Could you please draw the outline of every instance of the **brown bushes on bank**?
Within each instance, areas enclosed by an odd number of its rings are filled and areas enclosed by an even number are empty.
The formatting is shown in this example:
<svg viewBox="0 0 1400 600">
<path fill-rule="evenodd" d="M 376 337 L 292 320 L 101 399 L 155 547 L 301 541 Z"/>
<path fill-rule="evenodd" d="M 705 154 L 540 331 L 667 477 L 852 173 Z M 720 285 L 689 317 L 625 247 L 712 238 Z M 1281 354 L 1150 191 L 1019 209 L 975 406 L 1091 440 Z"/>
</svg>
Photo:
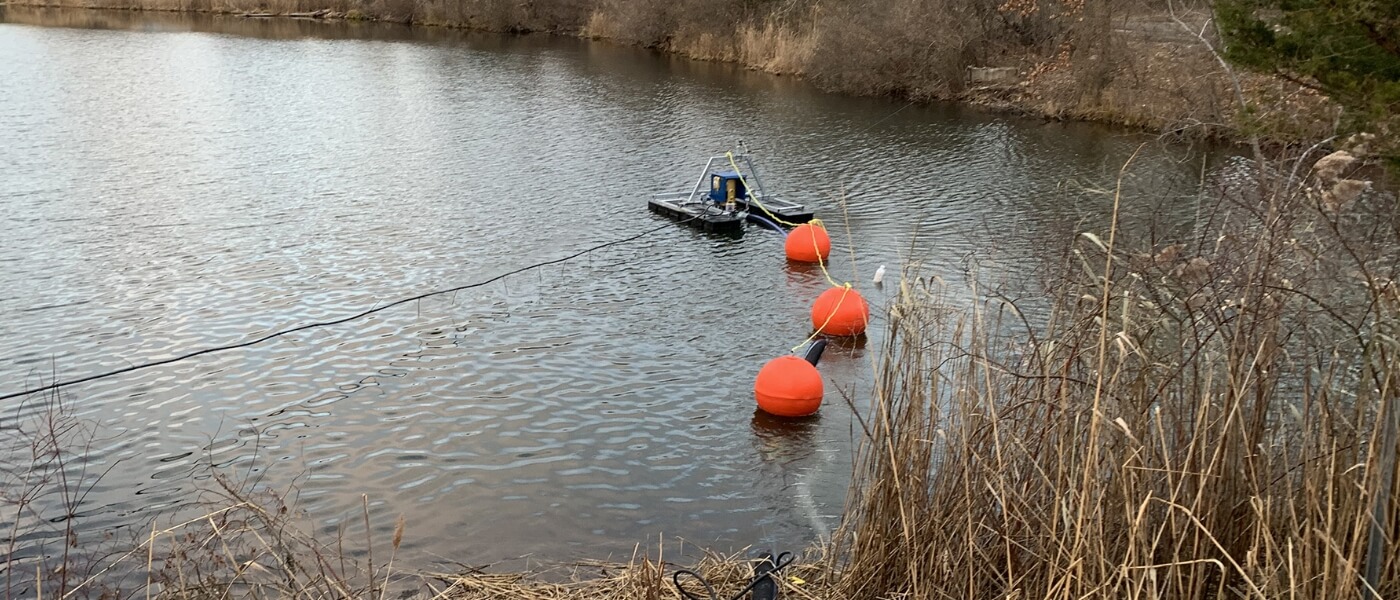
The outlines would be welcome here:
<svg viewBox="0 0 1400 600">
<path fill-rule="evenodd" d="M 836 89 L 912 96 L 918 98 L 950 98 L 964 90 L 966 68 L 976 66 L 1004 66 L 1022 69 L 1053 53 L 1066 40 L 1067 24 L 1073 17 L 1060 2 L 1008 2 L 999 6 L 977 0 L 910 0 L 876 5 L 852 1 L 822 5 L 815 27 L 821 34 L 807 72 L 819 82 Z"/>
<path fill-rule="evenodd" d="M 590 37 L 663 50 L 698 59 L 735 62 L 766 71 L 806 76 L 827 90 L 864 95 L 894 95 L 917 100 L 959 100 L 1058 118 L 1101 120 L 1198 135 L 1239 135 L 1242 131 L 1287 139 L 1324 137 L 1335 120 L 1326 99 L 1264 76 L 1246 77 L 1250 114 L 1242 114 L 1227 93 L 1227 75 L 1197 45 L 1194 33 L 1167 20 L 1162 3 L 1148 0 L 906 0 L 873 3 L 854 0 L 398 0 L 17 0 L 14 4 L 286 15 L 326 11 L 348 18 L 440 25 L 503 32 L 543 32 Z M 988 87 L 969 75 L 974 69 L 995 68 L 1008 73 L 1004 81 Z M 1205 21 L 1208 10 L 1196 11 L 1191 26 Z"/>
<path fill-rule="evenodd" d="M 1393 197 L 1370 196 L 1342 213 L 1323 202 L 1325 184 L 1294 186 L 1295 163 L 1284 163 L 1265 183 L 1224 190 L 1201 211 L 1197 235 L 1170 246 L 1127 250 L 1113 230 L 1082 235 L 1071 256 L 1072 277 L 1055 291 L 1058 305 L 1048 325 L 1026 329 L 1012 306 L 984 306 L 968 315 L 941 308 L 936 290 L 904 282 L 890 313 L 891 330 L 866 425 L 869 437 L 853 493 L 843 591 L 850 598 L 1369 598 L 1364 569 L 1374 562 L 1380 598 L 1400 594 L 1400 562 L 1393 544 L 1400 516 L 1393 494 L 1395 441 L 1380 424 L 1395 419 L 1400 381 L 1400 290 L 1394 258 L 1400 238 Z M 1378 502 L 1385 521 L 1383 550 L 1367 550 L 1373 539 L 1371 510 Z"/>
</svg>

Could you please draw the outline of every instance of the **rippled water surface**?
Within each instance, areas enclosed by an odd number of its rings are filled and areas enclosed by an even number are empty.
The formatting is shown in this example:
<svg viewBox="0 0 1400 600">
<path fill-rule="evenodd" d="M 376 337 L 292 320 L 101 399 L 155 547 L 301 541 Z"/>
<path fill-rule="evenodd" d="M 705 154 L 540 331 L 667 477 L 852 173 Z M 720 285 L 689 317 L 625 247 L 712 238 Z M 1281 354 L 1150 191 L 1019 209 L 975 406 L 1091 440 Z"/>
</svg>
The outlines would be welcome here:
<svg viewBox="0 0 1400 600">
<path fill-rule="evenodd" d="M 647 192 L 691 184 L 706 157 L 744 140 L 760 156 L 770 190 L 812 204 L 838 231 L 834 275 L 856 281 L 877 305 L 886 295 L 866 283 L 876 266 L 918 261 L 953 284 L 970 274 L 1032 297 L 1044 257 L 1063 247 L 1077 226 L 1102 224 L 1110 197 L 1097 192 L 1146 137 L 1110 129 L 1015 119 L 954 108 L 830 96 L 788 79 L 580 40 L 478 35 L 371 25 L 0 9 L 0 393 L 125 367 L 351 314 L 425 291 L 462 285 L 664 224 L 644 209 Z M 101 424 L 92 459 L 110 470 L 86 501 L 82 518 L 93 527 L 123 527 L 192 498 L 206 463 L 258 477 L 271 488 L 300 485 L 302 507 L 327 529 L 358 515 L 363 495 L 386 530 L 400 513 L 407 518 L 406 552 L 480 563 L 529 554 L 551 560 L 628 554 L 637 541 L 671 535 L 722 548 L 758 543 L 797 545 L 823 535 L 838 521 L 851 462 L 853 415 L 834 389 L 864 399 L 879 330 L 863 345 L 831 349 L 821 364 L 830 392 L 819 419 L 791 423 L 755 415 L 750 386 L 759 367 L 809 335 L 808 304 L 827 285 L 819 272 L 786 266 L 777 233 L 753 228 L 736 237 L 711 237 L 678 226 L 568 262 L 258 345 L 67 388 L 67 399 L 81 416 Z M 1200 170 L 1151 145 L 1132 183 L 1141 189 L 1182 189 Z M 0 410 L 20 416 L 34 405 L 12 400 Z"/>
</svg>

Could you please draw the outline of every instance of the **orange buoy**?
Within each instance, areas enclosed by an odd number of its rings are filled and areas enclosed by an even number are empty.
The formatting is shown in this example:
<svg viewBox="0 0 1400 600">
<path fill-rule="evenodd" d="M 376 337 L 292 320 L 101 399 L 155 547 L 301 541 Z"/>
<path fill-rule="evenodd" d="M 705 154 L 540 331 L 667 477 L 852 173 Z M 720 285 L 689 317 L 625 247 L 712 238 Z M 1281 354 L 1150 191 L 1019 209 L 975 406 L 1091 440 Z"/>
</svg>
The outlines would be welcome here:
<svg viewBox="0 0 1400 600">
<path fill-rule="evenodd" d="M 827 231 L 820 226 L 807 223 L 796 226 L 788 235 L 785 242 L 785 254 L 789 260 L 814 263 L 828 260 L 831 248 L 831 242 Z"/>
<path fill-rule="evenodd" d="M 842 288 L 831 288 L 821 294 L 814 302 L 811 313 L 813 327 L 820 333 L 835 336 L 857 336 L 865 331 L 869 318 L 869 307 L 861 295 L 853 289 L 846 287 Z"/>
<path fill-rule="evenodd" d="M 768 362 L 758 373 L 754 387 L 755 396 L 760 409 L 773 415 L 787 417 L 801 417 L 817 412 L 823 397 L 823 382 L 817 368 L 802 358 L 790 355 L 776 358 Z"/>
</svg>

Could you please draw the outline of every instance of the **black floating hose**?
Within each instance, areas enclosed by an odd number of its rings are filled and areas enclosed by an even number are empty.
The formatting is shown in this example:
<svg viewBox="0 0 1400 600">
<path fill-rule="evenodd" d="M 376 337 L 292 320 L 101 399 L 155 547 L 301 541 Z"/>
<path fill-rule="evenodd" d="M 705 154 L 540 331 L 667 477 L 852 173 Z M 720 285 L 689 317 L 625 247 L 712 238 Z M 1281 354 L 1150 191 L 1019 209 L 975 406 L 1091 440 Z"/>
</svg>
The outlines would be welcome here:
<svg viewBox="0 0 1400 600">
<path fill-rule="evenodd" d="M 820 339 L 811 344 L 803 357 L 805 360 L 815 367 L 818 363 L 824 350 L 828 343 L 827 340 Z"/>
<path fill-rule="evenodd" d="M 792 564 L 796 557 L 790 552 L 782 552 L 775 558 L 769 553 L 762 554 L 754 568 L 755 573 L 753 581 L 727 600 L 739 600 L 750 591 L 754 592 L 753 600 L 775 600 L 777 596 L 778 584 L 776 577 L 780 570 Z M 678 593 L 686 600 L 723 600 L 708 581 L 696 572 L 685 569 L 679 569 L 673 575 L 672 579 Z M 681 584 L 681 575 L 687 575 L 696 580 L 705 589 L 707 597 L 703 598 L 690 593 Z"/>
<path fill-rule="evenodd" d="M 778 593 L 778 585 L 768 574 L 776 570 L 776 566 L 772 552 L 767 551 L 760 553 L 760 558 L 754 566 L 754 582 L 751 586 L 752 590 L 751 600 L 776 600 Z"/>
</svg>

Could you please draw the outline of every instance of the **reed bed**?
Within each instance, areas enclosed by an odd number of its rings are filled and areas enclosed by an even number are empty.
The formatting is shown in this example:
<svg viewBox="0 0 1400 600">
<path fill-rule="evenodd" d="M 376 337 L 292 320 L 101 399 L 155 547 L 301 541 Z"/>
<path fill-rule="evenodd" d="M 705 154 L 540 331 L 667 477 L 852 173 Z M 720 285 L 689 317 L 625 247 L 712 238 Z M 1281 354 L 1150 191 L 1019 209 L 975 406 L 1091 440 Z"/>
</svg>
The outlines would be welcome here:
<svg viewBox="0 0 1400 600">
<path fill-rule="evenodd" d="M 1109 230 L 1082 234 L 1064 263 L 1071 274 L 1050 290 L 1056 304 L 1046 324 L 1030 324 L 1010 303 L 985 303 L 968 312 L 949 310 L 929 280 L 906 276 L 890 309 L 890 331 L 863 426 L 866 434 L 841 547 L 844 598 L 1366 598 L 1400 596 L 1395 541 L 1394 440 L 1380 424 L 1395 418 L 1400 292 L 1395 279 L 1398 224 L 1393 196 L 1336 193 L 1357 187 L 1320 166 L 1305 184 L 1306 162 L 1260 173 L 1257 181 L 1220 189 L 1206 199 L 1196 235 L 1175 244 L 1130 248 L 1116 240 L 1118 194 Z M 1381 525 L 1382 545 L 1371 551 L 1373 522 Z M 1382 521 L 1371 517 L 1378 499 Z"/>
</svg>

